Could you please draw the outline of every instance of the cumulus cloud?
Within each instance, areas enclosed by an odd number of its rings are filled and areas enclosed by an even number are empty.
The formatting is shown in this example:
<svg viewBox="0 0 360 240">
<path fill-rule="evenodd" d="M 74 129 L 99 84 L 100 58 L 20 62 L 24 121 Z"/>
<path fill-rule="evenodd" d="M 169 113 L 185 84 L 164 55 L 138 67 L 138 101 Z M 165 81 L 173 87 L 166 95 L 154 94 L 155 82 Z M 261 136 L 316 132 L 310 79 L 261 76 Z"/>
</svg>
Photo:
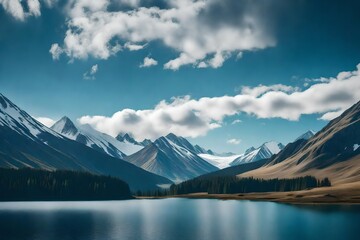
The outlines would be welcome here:
<svg viewBox="0 0 360 240">
<path fill-rule="evenodd" d="M 41 15 L 41 8 L 40 0 L 29 0 L 25 1 L 21 0 L 0 0 L 0 4 L 5 10 L 8 13 L 16 19 L 21 21 L 25 20 L 25 18 L 29 16 L 33 16 L 37 17 Z M 42 0 L 41 2 L 43 2 L 49 7 L 51 7 L 56 0 Z"/>
<path fill-rule="evenodd" d="M 95 75 L 98 71 L 98 65 L 96 64 L 92 66 L 90 70 L 90 71 L 85 72 L 83 75 L 83 79 L 88 80 L 95 80 Z"/>
<path fill-rule="evenodd" d="M 178 53 L 178 57 L 169 60 L 164 64 L 164 68 L 176 70 L 185 65 L 190 65 L 202 68 L 208 67 L 217 68 L 222 66 L 224 62 L 234 54 L 241 57 L 242 52 L 267 48 L 275 45 L 276 41 L 272 31 L 276 10 L 286 1 L 264 0 L 255 1 L 245 0 L 178 0 L 160 1 L 163 3 L 148 5 L 151 1 L 129 0 L 71 0 L 68 5 L 67 31 L 62 45 L 63 53 L 72 59 L 83 59 L 90 56 L 102 59 L 106 59 L 115 54 L 119 51 L 119 43 L 125 43 L 125 47 L 131 50 L 138 50 L 143 48 L 146 43 L 153 41 L 158 41 Z M 118 5 L 127 5 L 131 8 L 115 7 Z"/>
<path fill-rule="evenodd" d="M 52 44 L 50 49 L 49 52 L 51 53 L 53 60 L 58 60 L 60 56 L 63 52 L 63 51 L 60 46 L 56 43 Z"/>
<path fill-rule="evenodd" d="M 141 68 L 146 67 L 156 66 L 158 63 L 155 59 L 149 57 L 145 57 L 143 63 L 141 64 L 140 65 Z"/>
<path fill-rule="evenodd" d="M 236 139 L 235 138 L 227 140 L 228 145 L 229 144 L 236 145 L 240 144 L 241 140 L 240 139 Z"/>
<path fill-rule="evenodd" d="M 149 138 L 154 139 L 172 132 L 185 137 L 197 137 L 205 134 L 210 130 L 221 127 L 225 117 L 232 116 L 241 113 L 245 113 L 262 119 L 269 118 L 280 118 L 295 121 L 305 114 L 321 114 L 320 119 L 329 120 L 337 116 L 353 104 L 360 100 L 360 63 L 355 71 L 339 73 L 338 77 L 332 78 L 327 82 L 317 83 L 305 89 L 296 91 L 289 91 L 290 88 L 269 86 L 267 89 L 273 89 L 268 91 L 255 91 L 258 87 L 253 88 L 247 87 L 246 91 L 234 96 L 206 97 L 198 99 L 193 99 L 189 96 L 172 98 L 170 102 L 164 100 L 157 104 L 154 108 L 142 110 L 125 109 L 117 112 L 113 115 L 109 117 L 105 116 L 83 116 L 78 121 L 83 124 L 89 124 L 98 130 L 114 136 L 121 132 L 129 132 L 137 139 Z"/>
<path fill-rule="evenodd" d="M 50 128 L 56 121 L 50 118 L 46 117 L 34 117 L 37 121 Z"/>
</svg>

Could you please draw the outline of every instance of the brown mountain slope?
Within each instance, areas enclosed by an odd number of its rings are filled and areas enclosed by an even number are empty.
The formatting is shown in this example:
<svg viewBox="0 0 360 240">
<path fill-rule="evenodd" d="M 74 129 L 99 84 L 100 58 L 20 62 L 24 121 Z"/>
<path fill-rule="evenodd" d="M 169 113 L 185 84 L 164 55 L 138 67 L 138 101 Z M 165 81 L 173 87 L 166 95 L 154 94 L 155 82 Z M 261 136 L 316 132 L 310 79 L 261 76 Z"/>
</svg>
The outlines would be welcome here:
<svg viewBox="0 0 360 240">
<path fill-rule="evenodd" d="M 259 178 L 295 177 L 297 176 L 312 175 L 320 178 L 329 177 L 334 184 L 348 183 L 353 182 L 360 181 L 360 147 L 357 146 L 360 145 L 360 101 L 337 118 L 333 120 L 313 137 L 307 141 L 305 145 L 299 150 L 285 158 L 282 153 L 280 161 L 278 156 L 261 168 L 238 175 L 242 177 L 247 177 L 251 176 Z"/>
</svg>

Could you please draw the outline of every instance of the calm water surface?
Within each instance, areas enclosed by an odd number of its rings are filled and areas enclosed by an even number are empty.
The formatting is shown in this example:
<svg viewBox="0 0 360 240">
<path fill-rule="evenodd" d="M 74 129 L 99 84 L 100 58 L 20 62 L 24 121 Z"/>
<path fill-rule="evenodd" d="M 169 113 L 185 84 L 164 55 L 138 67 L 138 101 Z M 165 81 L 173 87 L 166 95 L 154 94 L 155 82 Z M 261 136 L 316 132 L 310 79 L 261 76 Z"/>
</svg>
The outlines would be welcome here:
<svg viewBox="0 0 360 240">
<path fill-rule="evenodd" d="M 70 239 L 89 240 L 94 239 L 109 240 L 114 239 L 129 240 L 186 240 L 190 239 L 213 240 L 240 239 L 288 239 L 360 239 L 360 206 L 309 206 L 303 207 L 267 202 L 235 201 L 227 201 L 200 199 L 166 199 L 164 200 L 140 200 L 118 201 L 88 202 L 0 202 L 0 239 L 27 239 L 50 240 L 65 240 Z"/>
</svg>

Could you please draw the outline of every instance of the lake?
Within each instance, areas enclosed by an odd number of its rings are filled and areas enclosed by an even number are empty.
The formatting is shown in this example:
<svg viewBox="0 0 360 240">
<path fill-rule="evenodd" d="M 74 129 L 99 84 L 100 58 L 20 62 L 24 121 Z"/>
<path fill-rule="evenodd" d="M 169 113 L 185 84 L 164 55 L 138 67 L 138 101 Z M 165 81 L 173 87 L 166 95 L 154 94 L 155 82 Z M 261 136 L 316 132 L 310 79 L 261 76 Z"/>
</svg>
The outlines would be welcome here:
<svg viewBox="0 0 360 240">
<path fill-rule="evenodd" d="M 0 239 L 7 239 L 68 240 L 66 239 L 85 240 L 97 239 L 106 240 L 116 239 L 127 240 L 189 240 L 193 239 L 210 240 L 241 239 L 285 239 L 359 239 L 360 229 L 360 206 L 298 206 L 267 202 L 260 202 L 229 200 L 225 201 L 205 199 L 165 199 L 161 200 L 139 200 L 84 202 L 4 202 L 0 203 Z"/>
</svg>

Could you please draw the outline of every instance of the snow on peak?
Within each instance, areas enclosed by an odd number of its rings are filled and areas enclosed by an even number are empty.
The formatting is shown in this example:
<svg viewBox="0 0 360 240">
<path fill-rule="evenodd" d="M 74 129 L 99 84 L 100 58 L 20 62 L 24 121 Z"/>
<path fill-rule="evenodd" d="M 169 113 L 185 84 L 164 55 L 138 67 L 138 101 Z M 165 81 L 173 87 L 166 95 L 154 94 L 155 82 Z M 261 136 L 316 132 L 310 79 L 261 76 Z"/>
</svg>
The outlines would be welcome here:
<svg viewBox="0 0 360 240">
<path fill-rule="evenodd" d="M 316 133 L 316 132 L 312 130 L 309 130 L 297 138 L 296 139 L 295 141 L 297 141 L 301 139 L 307 140 L 314 136 Z"/>
<path fill-rule="evenodd" d="M 142 147 L 128 142 L 121 142 L 110 136 L 104 133 L 98 131 L 88 124 L 81 125 L 74 123 L 67 117 L 64 117 L 61 119 L 52 126 L 53 130 L 65 136 L 66 137 L 79 142 L 88 146 L 96 149 L 100 149 L 107 154 L 114 157 L 122 158 L 126 155 L 132 154 L 142 149 Z"/>
<path fill-rule="evenodd" d="M 265 147 L 273 154 L 271 155 L 276 154 L 281 151 L 284 147 L 284 145 L 275 141 L 271 141 L 264 143 L 260 148 Z"/>
<path fill-rule="evenodd" d="M 232 162 L 229 164 L 232 166 L 256 161 L 269 158 L 273 155 L 279 153 L 284 147 L 284 145 L 278 142 L 274 141 L 270 141 L 263 144 L 259 147 L 255 149 L 255 148 L 252 147 L 247 150 Z"/>
<path fill-rule="evenodd" d="M 68 118 L 69 117 L 64 116 L 51 127 L 51 129 L 72 139 L 78 132 L 78 130 L 74 123 Z"/>
<path fill-rule="evenodd" d="M 27 136 L 29 138 L 33 140 L 38 140 L 42 141 L 41 137 L 38 137 L 43 133 L 49 133 L 54 135 L 57 137 L 62 137 L 56 133 L 45 126 L 33 118 L 27 113 L 21 109 L 0 93 L 0 126 L 5 126 L 11 129 L 21 135 Z"/>
</svg>

